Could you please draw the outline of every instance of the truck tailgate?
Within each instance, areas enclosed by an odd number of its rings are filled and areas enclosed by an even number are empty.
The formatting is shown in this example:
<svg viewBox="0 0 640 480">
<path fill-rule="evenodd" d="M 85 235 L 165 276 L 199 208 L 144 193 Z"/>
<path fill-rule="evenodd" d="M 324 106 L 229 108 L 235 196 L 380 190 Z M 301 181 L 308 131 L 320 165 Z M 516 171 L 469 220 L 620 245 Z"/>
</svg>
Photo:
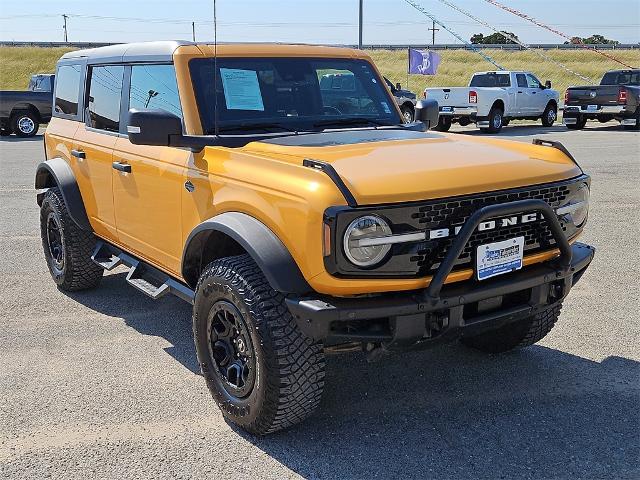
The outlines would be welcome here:
<svg viewBox="0 0 640 480">
<path fill-rule="evenodd" d="M 469 105 L 469 87 L 446 87 L 444 88 L 429 88 L 425 89 L 426 97 L 428 99 L 433 99 L 437 100 L 440 107 L 446 106 L 453 107 L 465 107 Z"/>
<path fill-rule="evenodd" d="M 569 98 L 567 105 L 585 105 L 589 104 L 600 105 L 613 105 L 617 104 L 619 91 L 620 87 L 616 85 L 607 85 L 603 86 L 594 86 L 572 87 L 568 88 Z"/>
</svg>

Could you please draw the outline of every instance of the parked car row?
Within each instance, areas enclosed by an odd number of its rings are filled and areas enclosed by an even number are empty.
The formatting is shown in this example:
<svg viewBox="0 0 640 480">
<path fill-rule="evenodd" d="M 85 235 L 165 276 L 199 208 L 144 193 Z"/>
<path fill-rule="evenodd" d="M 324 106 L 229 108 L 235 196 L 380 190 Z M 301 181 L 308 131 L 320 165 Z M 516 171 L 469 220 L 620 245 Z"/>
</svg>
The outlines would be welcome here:
<svg viewBox="0 0 640 480">
<path fill-rule="evenodd" d="M 424 88 L 423 98 L 437 100 L 439 107 L 439 120 L 436 131 L 448 131 L 454 122 L 464 126 L 474 123 L 485 133 L 497 133 L 512 120 L 540 120 L 543 126 L 550 127 L 557 121 L 560 108 L 559 93 L 551 87 L 551 81 L 542 82 L 532 73 L 527 71 L 488 71 L 474 73 L 467 87 L 442 87 Z M 617 119 L 625 129 L 640 129 L 640 69 L 607 71 L 598 86 L 583 86 L 569 87 L 565 93 L 564 100 L 563 123 L 570 129 L 583 129 L 589 120 L 596 120 L 602 123 Z M 50 121 L 54 75 L 48 74 L 32 75 L 27 91 L 0 91 L 0 135 L 5 136 L 14 133 L 22 138 L 36 135 L 40 125 Z M 359 101 L 359 88 L 352 75 L 336 73 L 324 74 L 321 80 L 322 87 L 341 94 L 350 91 L 355 106 Z M 415 115 L 416 94 L 384 77 L 384 81 L 391 92 L 406 122 L 413 122 Z"/>
</svg>

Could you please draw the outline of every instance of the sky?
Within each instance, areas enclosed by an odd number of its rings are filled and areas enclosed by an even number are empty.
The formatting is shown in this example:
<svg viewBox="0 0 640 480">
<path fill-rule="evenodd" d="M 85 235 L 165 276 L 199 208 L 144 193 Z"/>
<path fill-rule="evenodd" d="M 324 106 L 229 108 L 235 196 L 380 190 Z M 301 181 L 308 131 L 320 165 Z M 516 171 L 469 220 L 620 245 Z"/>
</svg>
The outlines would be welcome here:
<svg viewBox="0 0 640 480">
<path fill-rule="evenodd" d="M 0 0 L 0 41 L 63 41 L 62 14 L 70 15 L 67 21 L 69 42 L 125 42 L 174 39 L 191 40 L 193 20 L 197 41 L 213 41 L 213 0 L 184 0 L 162 1 L 140 0 L 41 0 L 19 1 Z M 325 44 L 356 44 L 358 40 L 358 0 L 217 0 L 218 41 L 281 42 Z M 640 0 L 500 0 L 506 4 L 570 36 L 588 36 L 597 33 L 624 43 L 640 43 Z M 401 0 L 364 0 L 364 44 L 403 44 L 422 45 L 431 43 L 431 20 Z M 497 28 L 514 32 L 526 43 L 562 43 L 564 39 L 481 0 L 447 0 Z M 467 40 L 475 33 L 491 34 L 490 30 L 437 0 L 415 0 L 447 27 Z M 436 43 L 460 43 L 454 36 L 442 29 L 436 33 Z"/>
</svg>

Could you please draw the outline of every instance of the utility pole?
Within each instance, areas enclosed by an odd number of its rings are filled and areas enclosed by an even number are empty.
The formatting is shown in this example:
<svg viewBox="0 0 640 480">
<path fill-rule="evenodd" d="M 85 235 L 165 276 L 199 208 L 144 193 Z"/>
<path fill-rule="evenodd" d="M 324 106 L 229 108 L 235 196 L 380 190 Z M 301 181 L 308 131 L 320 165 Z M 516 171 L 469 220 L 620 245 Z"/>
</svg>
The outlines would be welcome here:
<svg viewBox="0 0 640 480">
<path fill-rule="evenodd" d="M 67 27 L 67 18 L 69 17 L 65 14 L 62 15 L 64 23 L 63 27 L 64 33 L 64 42 L 66 43 L 68 42 Z"/>
<path fill-rule="evenodd" d="M 432 28 L 431 28 L 427 30 L 432 31 L 432 45 L 435 45 L 435 35 L 436 31 L 439 31 L 440 29 L 436 27 L 435 21 L 432 21 Z"/>
<path fill-rule="evenodd" d="M 192 37 L 194 43 L 196 41 L 195 30 L 195 22 L 192 22 Z"/>
<path fill-rule="evenodd" d="M 363 38 L 363 0 L 359 0 L 359 37 L 358 48 L 362 50 Z"/>
</svg>

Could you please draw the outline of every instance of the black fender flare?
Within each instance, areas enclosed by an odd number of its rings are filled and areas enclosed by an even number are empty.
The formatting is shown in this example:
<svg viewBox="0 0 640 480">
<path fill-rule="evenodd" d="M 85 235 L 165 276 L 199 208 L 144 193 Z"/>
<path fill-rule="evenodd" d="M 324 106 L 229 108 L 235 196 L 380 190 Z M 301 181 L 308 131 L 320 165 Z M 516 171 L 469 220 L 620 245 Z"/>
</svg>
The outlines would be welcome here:
<svg viewBox="0 0 640 480">
<path fill-rule="evenodd" d="M 261 269 L 271 286 L 277 291 L 287 294 L 303 294 L 312 291 L 291 254 L 279 238 L 264 224 L 252 216 L 238 212 L 226 212 L 204 221 L 195 227 L 187 238 L 182 258 L 182 276 L 194 289 L 197 280 L 191 272 L 196 260 L 201 258 L 201 251 L 212 233 L 217 232 L 231 238 L 247 252 Z M 206 265 L 198 265 L 200 269 Z"/>
<path fill-rule="evenodd" d="M 60 190 L 68 212 L 73 221 L 83 230 L 93 231 L 88 219 L 79 187 L 72 170 L 66 161 L 61 158 L 55 158 L 42 162 L 37 167 L 35 179 L 35 188 L 39 190 L 51 188 L 57 186 Z M 44 194 L 39 193 L 37 198 L 38 204 L 41 205 Z"/>
</svg>

